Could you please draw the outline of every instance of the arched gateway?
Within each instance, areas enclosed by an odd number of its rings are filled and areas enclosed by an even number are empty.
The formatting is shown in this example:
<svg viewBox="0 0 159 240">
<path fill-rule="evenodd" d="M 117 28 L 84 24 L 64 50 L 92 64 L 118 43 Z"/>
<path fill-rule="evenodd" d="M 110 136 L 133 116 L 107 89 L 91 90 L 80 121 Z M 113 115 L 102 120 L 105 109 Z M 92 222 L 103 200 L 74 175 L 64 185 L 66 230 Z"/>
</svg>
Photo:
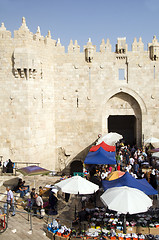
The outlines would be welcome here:
<svg viewBox="0 0 159 240">
<path fill-rule="evenodd" d="M 146 115 L 146 108 L 144 102 L 138 94 L 130 89 L 126 88 L 120 88 L 108 93 L 107 96 L 106 102 L 104 105 L 103 117 L 102 130 L 104 132 L 117 132 L 123 135 L 125 142 L 131 144 L 131 145 L 136 144 L 139 146 L 142 144 L 142 119 L 144 115 L 145 113 Z"/>
</svg>

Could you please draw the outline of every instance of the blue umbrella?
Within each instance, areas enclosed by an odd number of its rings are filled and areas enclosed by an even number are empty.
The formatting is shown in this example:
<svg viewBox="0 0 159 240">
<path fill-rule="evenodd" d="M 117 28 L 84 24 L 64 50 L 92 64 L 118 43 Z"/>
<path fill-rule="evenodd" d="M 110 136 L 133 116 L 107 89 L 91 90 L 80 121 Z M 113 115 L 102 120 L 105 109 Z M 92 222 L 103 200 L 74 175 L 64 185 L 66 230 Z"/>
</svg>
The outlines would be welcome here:
<svg viewBox="0 0 159 240">
<path fill-rule="evenodd" d="M 132 175 L 127 172 L 123 175 L 123 176 L 117 179 L 111 181 L 103 180 L 102 183 L 103 187 L 105 191 L 110 188 L 117 187 L 127 186 L 132 188 L 136 188 L 142 191 L 146 194 L 149 195 L 153 195 L 158 194 L 158 191 L 157 191 L 148 183 L 146 179 L 135 179 Z"/>
</svg>

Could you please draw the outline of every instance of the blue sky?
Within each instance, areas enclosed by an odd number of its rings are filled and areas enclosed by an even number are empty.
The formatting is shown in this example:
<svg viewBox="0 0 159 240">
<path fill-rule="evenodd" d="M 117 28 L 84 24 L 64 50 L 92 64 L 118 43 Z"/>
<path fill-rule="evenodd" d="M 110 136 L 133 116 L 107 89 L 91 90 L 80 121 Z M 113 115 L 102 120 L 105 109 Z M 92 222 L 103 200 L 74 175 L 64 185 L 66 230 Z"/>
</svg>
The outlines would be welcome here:
<svg viewBox="0 0 159 240">
<path fill-rule="evenodd" d="M 53 39 L 57 40 L 57 38 L 61 38 L 61 44 L 65 46 L 66 50 L 71 39 L 73 40 L 77 40 L 80 46 L 82 52 L 83 50 L 83 46 L 87 43 L 89 36 L 91 39 L 93 44 L 97 46 L 97 50 L 99 51 L 99 47 L 103 38 L 105 39 L 109 38 L 114 51 L 117 40 L 117 37 L 126 37 L 128 45 L 128 49 L 131 50 L 131 45 L 135 37 L 139 38 L 141 36 L 145 46 L 146 51 L 148 42 L 151 42 L 154 35 L 159 39 L 159 0 L 0 0 L 0 23 L 4 22 L 6 29 L 12 32 L 12 38 L 14 35 L 14 30 L 18 30 L 21 25 L 23 15 L 26 19 L 27 25 L 31 32 L 36 33 L 37 27 L 40 26 L 42 36 L 47 36 L 48 29 L 50 30 Z"/>
</svg>

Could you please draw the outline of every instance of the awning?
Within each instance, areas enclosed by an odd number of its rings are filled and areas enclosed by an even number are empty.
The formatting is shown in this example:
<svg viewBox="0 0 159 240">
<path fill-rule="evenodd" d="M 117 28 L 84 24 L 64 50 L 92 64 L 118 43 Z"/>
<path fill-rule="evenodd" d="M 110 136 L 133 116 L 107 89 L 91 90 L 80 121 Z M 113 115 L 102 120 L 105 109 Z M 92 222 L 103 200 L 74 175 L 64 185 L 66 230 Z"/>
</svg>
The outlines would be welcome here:
<svg viewBox="0 0 159 240">
<path fill-rule="evenodd" d="M 86 158 L 85 159 L 84 163 L 87 164 L 113 164 L 111 165 L 116 164 L 115 153 L 116 152 L 109 152 L 105 151 L 101 146 L 97 151 L 93 152 L 89 152 Z"/>
</svg>

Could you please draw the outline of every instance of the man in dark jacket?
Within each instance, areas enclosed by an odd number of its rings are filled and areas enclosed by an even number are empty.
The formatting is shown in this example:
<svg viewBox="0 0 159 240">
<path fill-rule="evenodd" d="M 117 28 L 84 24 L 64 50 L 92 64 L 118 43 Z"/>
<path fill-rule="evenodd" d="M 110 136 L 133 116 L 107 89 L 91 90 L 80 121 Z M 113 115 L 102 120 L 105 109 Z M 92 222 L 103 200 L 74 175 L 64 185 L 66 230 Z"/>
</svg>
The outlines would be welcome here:
<svg viewBox="0 0 159 240">
<path fill-rule="evenodd" d="M 49 201 L 50 209 L 49 214 L 52 215 L 57 215 L 58 214 L 57 210 L 57 206 L 58 200 L 56 196 L 55 195 L 54 189 L 53 188 L 50 192 L 49 197 Z"/>
</svg>

